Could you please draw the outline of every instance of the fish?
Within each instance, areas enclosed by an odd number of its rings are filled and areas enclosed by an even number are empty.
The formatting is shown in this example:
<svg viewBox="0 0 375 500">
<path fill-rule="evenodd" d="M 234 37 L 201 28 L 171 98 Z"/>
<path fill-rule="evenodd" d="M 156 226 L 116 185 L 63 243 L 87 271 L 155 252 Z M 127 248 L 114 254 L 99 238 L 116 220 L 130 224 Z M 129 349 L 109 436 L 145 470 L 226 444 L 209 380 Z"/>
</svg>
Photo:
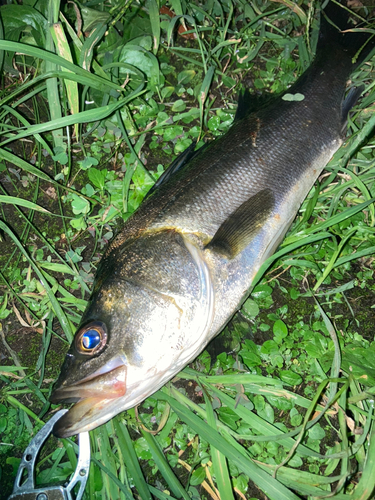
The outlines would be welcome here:
<svg viewBox="0 0 375 500">
<path fill-rule="evenodd" d="M 315 57 L 311 65 L 289 89 L 257 110 L 253 110 L 245 93 L 240 100 L 234 122 L 228 132 L 196 152 L 191 147 L 171 166 L 139 208 L 127 221 L 123 229 L 109 245 L 98 268 L 91 296 L 50 398 L 53 403 L 75 403 L 53 428 L 56 437 L 65 437 L 96 428 L 120 412 L 136 406 L 161 387 L 194 359 L 223 328 L 249 295 L 253 281 L 260 267 L 276 250 L 317 178 L 345 138 L 348 113 L 363 91 L 362 87 L 353 89 L 344 97 L 350 73 L 370 54 L 371 42 L 356 62 L 352 60 L 367 39 L 367 35 L 341 32 L 321 15 L 320 36 Z M 333 17 L 336 23 L 345 27 L 340 8 L 329 2 L 324 15 Z"/>
</svg>

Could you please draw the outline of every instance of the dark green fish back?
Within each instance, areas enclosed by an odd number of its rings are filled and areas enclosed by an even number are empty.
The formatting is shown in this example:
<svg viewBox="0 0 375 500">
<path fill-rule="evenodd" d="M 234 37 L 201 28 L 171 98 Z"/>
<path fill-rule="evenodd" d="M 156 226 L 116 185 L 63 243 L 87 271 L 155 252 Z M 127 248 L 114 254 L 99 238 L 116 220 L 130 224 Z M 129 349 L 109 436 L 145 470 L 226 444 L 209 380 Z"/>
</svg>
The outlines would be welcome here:
<svg viewBox="0 0 375 500">
<path fill-rule="evenodd" d="M 359 95 L 355 92 L 345 105 L 343 99 L 347 80 L 354 66 L 352 60 L 368 35 L 353 33 L 343 35 L 326 21 L 322 19 L 322 32 L 314 62 L 292 87 L 266 107 L 254 113 L 241 113 L 228 133 L 211 144 L 189 162 L 182 166 L 145 201 L 135 214 L 127 222 L 125 230 L 117 236 L 107 250 L 106 257 L 127 240 L 138 237 L 145 231 L 174 228 L 179 231 L 197 233 L 202 239 L 203 244 L 207 244 L 225 220 L 250 198 L 265 189 L 271 189 L 275 197 L 276 208 L 290 188 L 314 163 L 316 157 L 329 151 L 340 143 L 347 112 Z M 330 7 L 325 11 L 343 26 L 341 11 Z M 304 96 L 302 101 L 287 101 L 287 94 Z"/>
</svg>

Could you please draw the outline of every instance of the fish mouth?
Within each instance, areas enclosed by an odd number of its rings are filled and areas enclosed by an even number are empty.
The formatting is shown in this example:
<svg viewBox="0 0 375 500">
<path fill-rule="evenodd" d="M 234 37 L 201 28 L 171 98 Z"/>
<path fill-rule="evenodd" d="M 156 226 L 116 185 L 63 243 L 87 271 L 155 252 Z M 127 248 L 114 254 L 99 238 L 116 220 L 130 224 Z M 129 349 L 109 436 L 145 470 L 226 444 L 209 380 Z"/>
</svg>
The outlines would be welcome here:
<svg viewBox="0 0 375 500">
<path fill-rule="evenodd" d="M 59 438 L 65 438 L 94 428 L 109 420 L 115 412 L 112 409 L 118 399 L 125 395 L 126 391 L 126 380 L 127 368 L 123 361 L 116 358 L 103 367 L 84 379 L 77 383 L 69 386 L 60 386 L 51 395 L 50 400 L 52 403 L 71 402 L 75 402 L 75 405 L 57 421 L 53 429 L 53 434 Z"/>
</svg>

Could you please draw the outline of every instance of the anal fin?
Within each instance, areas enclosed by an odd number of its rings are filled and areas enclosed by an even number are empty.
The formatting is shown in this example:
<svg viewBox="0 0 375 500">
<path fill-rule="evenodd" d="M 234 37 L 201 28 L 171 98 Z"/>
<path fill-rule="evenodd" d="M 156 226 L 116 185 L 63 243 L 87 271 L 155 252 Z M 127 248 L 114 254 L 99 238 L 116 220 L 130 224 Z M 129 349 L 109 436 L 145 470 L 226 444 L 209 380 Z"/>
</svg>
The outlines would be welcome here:
<svg viewBox="0 0 375 500">
<path fill-rule="evenodd" d="M 246 248 L 262 228 L 273 211 L 275 203 L 273 192 L 269 189 L 264 189 L 246 201 L 238 208 L 223 222 L 206 248 L 218 253 L 229 259 L 233 259 Z"/>
<path fill-rule="evenodd" d="M 365 87 L 363 84 L 358 87 L 354 87 L 350 89 L 346 97 L 343 102 L 341 107 L 342 121 L 342 134 L 346 133 L 347 123 L 348 119 L 348 115 L 351 109 L 354 107 L 363 91 L 364 91 Z"/>
</svg>

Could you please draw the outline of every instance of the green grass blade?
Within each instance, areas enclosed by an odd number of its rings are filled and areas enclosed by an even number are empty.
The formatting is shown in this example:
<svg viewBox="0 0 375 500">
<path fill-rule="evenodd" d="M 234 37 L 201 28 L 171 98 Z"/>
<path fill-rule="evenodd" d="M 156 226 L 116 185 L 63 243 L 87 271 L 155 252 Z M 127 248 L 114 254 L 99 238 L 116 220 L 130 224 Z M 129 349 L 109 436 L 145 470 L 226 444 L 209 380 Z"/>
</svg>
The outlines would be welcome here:
<svg viewBox="0 0 375 500">
<path fill-rule="evenodd" d="M 59 126 L 66 127 L 78 123 L 88 123 L 104 119 L 109 116 L 118 109 L 124 106 L 130 98 L 128 97 L 109 105 L 98 108 L 85 111 L 75 115 L 70 115 L 44 123 L 31 126 L 26 130 L 24 130 L 1 143 L 1 146 L 28 136 L 37 134 L 57 129 Z M 138 93 L 132 93 L 132 98 L 140 94 L 141 91 L 139 87 Z"/>
<path fill-rule="evenodd" d="M 228 458 L 260 488 L 265 494 L 269 496 L 271 500 L 298 500 L 297 496 L 278 481 L 266 473 L 256 465 L 253 461 L 238 453 L 218 432 L 207 426 L 204 421 L 195 415 L 189 410 L 171 397 L 163 393 L 156 393 L 161 395 L 160 397 L 168 402 L 173 410 L 177 413 L 179 417 L 204 439 L 211 444 Z"/>
<path fill-rule="evenodd" d="M 213 467 L 218 488 L 221 499 L 230 500 L 234 500 L 232 486 L 228 469 L 227 461 L 224 455 L 218 450 L 210 444 Z M 205 401 L 206 405 L 207 417 L 207 424 L 217 431 L 215 415 L 210 401 L 208 395 L 204 392 Z"/>
<path fill-rule="evenodd" d="M 281 257 L 286 254 L 291 253 L 298 248 L 305 245 L 309 245 L 316 242 L 332 237 L 332 234 L 329 232 L 323 232 L 318 234 L 310 236 L 304 237 L 301 236 L 297 237 L 291 236 L 290 239 L 294 241 L 289 242 L 289 238 L 285 240 L 285 246 L 283 245 L 281 249 L 274 254 L 263 263 L 252 282 L 252 289 L 259 282 L 266 271 L 271 265 Z"/>
<path fill-rule="evenodd" d="M 343 167 L 347 164 L 354 153 L 359 148 L 361 144 L 369 138 L 372 134 L 375 127 L 375 115 L 371 115 L 370 119 L 365 123 L 361 129 L 355 136 L 351 138 L 350 142 L 345 147 L 339 150 L 339 154 L 343 155 L 339 162 L 339 166 Z"/>
<path fill-rule="evenodd" d="M 57 78 L 52 78 L 47 80 L 46 84 L 47 92 L 47 96 L 49 107 L 49 112 L 51 119 L 57 122 L 62 119 L 62 107 L 60 97 L 59 83 Z M 58 10 L 55 0 L 48 0 L 49 7 L 47 13 L 49 23 L 52 30 L 54 25 L 57 20 L 57 14 Z M 63 128 L 57 125 L 52 132 L 55 147 L 64 148 Z M 49 53 L 54 53 L 55 51 L 51 29 L 46 34 L 46 48 Z M 56 63 L 50 60 L 46 60 L 45 66 L 47 71 L 58 71 L 59 67 Z"/>
<path fill-rule="evenodd" d="M 340 170 L 351 177 L 353 182 L 361 192 L 364 198 L 368 200 L 371 200 L 371 195 L 367 187 L 363 181 L 361 179 L 359 175 L 357 175 L 353 172 L 346 168 L 340 166 Z M 372 221 L 370 226 L 374 226 L 375 220 L 375 215 L 374 204 L 369 205 L 369 209 L 371 216 Z"/>
<path fill-rule="evenodd" d="M 323 489 L 324 486 L 333 484 L 334 483 L 342 478 L 342 476 L 325 477 L 296 469 L 284 467 L 281 467 L 277 473 L 279 479 L 284 485 L 297 491 L 302 494 L 317 497 L 323 496 L 329 494 L 329 490 Z M 272 464 L 259 463 L 259 467 L 273 474 L 277 466 Z M 336 496 L 334 497 L 330 497 L 336 500 Z M 352 497 L 347 496 L 348 500 Z"/>
<path fill-rule="evenodd" d="M 177 500 L 176 498 L 171 496 L 169 493 L 167 494 L 156 488 L 152 486 L 149 486 L 149 490 L 155 498 L 159 499 L 160 500 Z"/>
<path fill-rule="evenodd" d="M 215 384 L 220 384 L 220 386 L 234 386 L 238 384 L 243 385 L 247 392 L 258 394 L 269 395 L 275 396 L 281 398 L 286 398 L 294 402 L 294 404 L 298 405 L 304 408 L 308 408 L 312 402 L 308 399 L 283 388 L 283 382 L 277 379 L 255 375 L 248 373 L 228 375 L 206 376 L 190 368 L 186 368 L 177 375 L 179 378 L 191 380 L 195 380 L 196 382 L 210 385 Z M 323 410 L 323 406 L 319 406 L 318 409 Z"/>
<path fill-rule="evenodd" d="M 24 370 L 28 368 L 27 367 L 11 366 L 0 366 L 0 372 L 4 373 L 8 372 L 12 373 L 20 370 Z"/>
<path fill-rule="evenodd" d="M 9 113 L 10 113 L 20 121 L 26 127 L 30 127 L 31 125 L 30 124 L 21 113 L 19 113 L 14 109 L 11 107 L 7 105 L 3 105 L 2 108 Z M 38 133 L 36 136 L 37 141 L 41 144 L 42 147 L 52 154 L 52 151 L 50 147 L 44 139 Z M 22 104 L 20 103 L 22 102 L 18 101 L 18 105 Z"/>
<path fill-rule="evenodd" d="M 56 49 L 60 56 L 69 61 L 73 64 L 73 59 L 71 53 L 70 47 L 63 28 L 61 23 L 54 23 L 51 29 L 52 38 L 53 38 Z M 71 80 L 67 79 L 64 81 L 66 89 L 67 97 L 71 114 L 74 115 L 79 112 L 79 102 L 78 83 Z M 75 124 L 75 133 L 78 138 L 78 126 L 79 125 Z"/>
<path fill-rule="evenodd" d="M 156 0 L 147 0 L 146 5 L 149 11 L 149 16 L 152 30 L 153 38 L 153 51 L 156 56 L 159 48 L 160 40 L 160 20 L 159 9 L 158 4 Z"/>
<path fill-rule="evenodd" d="M 57 66 L 60 66 L 74 73 L 79 76 L 83 76 L 91 79 L 92 87 L 104 93 L 109 93 L 112 95 L 113 91 L 116 91 L 115 96 L 122 94 L 124 90 L 121 86 L 111 82 L 111 81 L 100 77 L 87 71 L 57 55 L 39 48 L 23 44 L 24 43 L 14 42 L 7 40 L 0 40 L 0 50 L 11 51 L 27 55 L 51 62 Z"/>
<path fill-rule="evenodd" d="M 207 71 L 200 89 L 199 100 L 200 109 L 200 113 L 201 131 L 203 126 L 204 106 L 209 93 L 209 89 L 210 89 L 215 71 L 215 67 L 214 66 L 210 66 Z"/>
<path fill-rule="evenodd" d="M 208 389 L 216 395 L 224 404 L 237 413 L 239 417 L 243 419 L 246 424 L 255 429 L 264 437 L 266 441 L 273 437 L 272 440 L 276 440 L 287 449 L 292 448 L 295 444 L 295 440 L 288 436 L 284 436 L 277 427 L 264 420 L 255 413 L 249 410 L 240 404 L 236 405 L 236 400 L 230 397 L 223 392 L 213 386 L 209 386 Z M 302 456 L 313 456 L 321 458 L 322 456 L 314 451 L 302 445 L 300 445 L 297 452 Z M 293 430 L 293 434 L 297 434 L 300 432 L 300 428 Z"/>
<path fill-rule="evenodd" d="M 100 451 L 101 460 L 111 474 L 111 478 L 106 472 L 102 474 L 104 484 L 107 495 L 106 496 L 110 499 L 114 498 L 118 498 L 118 493 L 117 484 L 112 479 L 113 477 L 117 477 L 117 466 L 115 457 L 113 453 L 108 430 L 108 424 L 104 424 L 106 425 L 101 426 L 100 430 L 95 429 L 94 434 L 96 437 L 97 444 Z M 125 496 L 130 500 L 133 496 L 129 491 Z M 125 492 L 127 489 L 125 486 Z"/>
<path fill-rule="evenodd" d="M 12 240 L 14 242 L 30 264 L 37 275 L 45 290 L 53 308 L 56 315 L 60 323 L 68 341 L 72 343 L 73 337 L 73 333 L 70 327 L 70 324 L 66 316 L 59 303 L 42 272 L 39 269 L 36 263 L 30 257 L 24 248 L 22 244 L 16 236 L 8 227 L 5 223 L 0 220 L 0 229 L 4 231 Z"/>
<path fill-rule="evenodd" d="M 123 453 L 127 460 L 126 465 L 142 500 L 152 500 L 152 498 L 147 484 L 145 480 L 136 455 L 128 430 L 125 424 L 121 422 L 119 417 L 115 417 L 113 420 L 113 424 Z"/>
<path fill-rule="evenodd" d="M 367 500 L 373 498 L 373 494 L 375 489 L 375 430 L 374 423 L 372 423 L 372 429 L 371 434 L 369 438 L 369 443 L 367 451 L 365 464 L 364 468 L 362 472 L 361 478 L 350 498 L 354 500 Z"/>
<path fill-rule="evenodd" d="M 21 206 L 25 208 L 31 209 L 39 212 L 46 213 L 50 215 L 55 215 L 59 216 L 59 215 L 51 213 L 51 212 L 36 204 L 30 201 L 15 197 L 12 196 L 0 195 L 0 202 L 13 205 Z"/>
<path fill-rule="evenodd" d="M 29 164 L 29 163 L 10 152 L 5 149 L 0 148 L 0 158 L 1 158 L 17 166 L 30 174 L 48 182 L 60 189 L 63 189 L 72 193 L 78 196 L 80 196 L 96 204 L 96 200 L 90 198 L 80 193 L 73 189 L 66 186 L 62 186 L 47 174 L 33 165 Z"/>
<path fill-rule="evenodd" d="M 124 493 L 127 500 L 134 500 L 133 496 L 127 489 L 110 469 L 103 463 L 94 457 L 92 457 L 91 460 L 105 475 L 107 475 L 111 482 L 118 487 L 120 491 Z M 112 500 L 112 498 L 107 496 L 107 500 Z M 113 497 L 118 499 L 117 494 Z M 96 498 L 98 497 L 93 497 Z"/>
<path fill-rule="evenodd" d="M 255 375 L 250 373 L 222 375 L 203 375 L 199 372 L 188 367 L 186 367 L 178 376 L 182 378 L 189 379 L 197 380 L 198 376 L 201 381 L 209 383 L 218 384 L 258 384 L 265 387 L 269 386 L 276 387 L 283 387 L 284 384 L 281 380 L 263 376 L 259 375 Z"/>
<path fill-rule="evenodd" d="M 178 499 L 182 498 L 185 500 L 190 500 L 189 496 L 173 472 L 157 442 L 153 435 L 141 429 L 142 435 L 146 441 L 152 454 L 154 460 L 159 469 L 160 472 L 164 478 L 172 492 Z"/>
<path fill-rule="evenodd" d="M 60 439 L 63 444 L 65 448 L 72 470 L 75 470 L 77 465 L 77 455 L 75 449 L 75 443 L 68 439 Z"/>
<path fill-rule="evenodd" d="M 375 198 L 372 198 L 364 202 L 354 206 L 335 215 L 327 220 L 317 224 L 308 229 L 304 231 L 304 234 L 308 235 L 335 225 L 338 224 L 344 220 L 350 218 L 357 213 L 363 210 L 375 201 Z M 291 243 L 293 240 L 301 237 L 301 233 L 298 235 L 292 235 L 287 241 Z"/>
<path fill-rule="evenodd" d="M 339 244 L 333 253 L 326 267 L 319 278 L 314 286 L 313 291 L 318 290 L 321 285 L 334 268 L 337 261 L 339 255 L 346 244 L 350 239 L 355 232 L 357 231 L 358 227 L 355 227 L 347 233 L 345 237 L 341 239 Z"/>
<path fill-rule="evenodd" d="M 107 28 L 107 24 L 103 23 L 99 23 L 90 33 L 88 37 L 86 38 L 84 43 L 80 50 L 80 57 L 79 62 L 80 66 L 89 71 L 94 55 L 94 50 L 96 46 L 105 34 Z M 101 71 L 102 76 L 106 74 Z"/>
<path fill-rule="evenodd" d="M 49 270 L 55 272 L 66 274 L 70 274 L 76 276 L 77 272 L 75 271 L 66 264 L 62 264 L 49 262 L 40 262 L 39 265 L 44 269 Z"/>
<path fill-rule="evenodd" d="M 339 266 L 351 261 L 355 259 L 360 259 L 365 256 L 374 254 L 375 252 L 375 246 L 371 246 L 373 247 L 368 247 L 362 250 L 357 251 L 349 255 L 344 256 L 339 258 L 336 262 L 334 267 L 339 267 Z"/>
</svg>

